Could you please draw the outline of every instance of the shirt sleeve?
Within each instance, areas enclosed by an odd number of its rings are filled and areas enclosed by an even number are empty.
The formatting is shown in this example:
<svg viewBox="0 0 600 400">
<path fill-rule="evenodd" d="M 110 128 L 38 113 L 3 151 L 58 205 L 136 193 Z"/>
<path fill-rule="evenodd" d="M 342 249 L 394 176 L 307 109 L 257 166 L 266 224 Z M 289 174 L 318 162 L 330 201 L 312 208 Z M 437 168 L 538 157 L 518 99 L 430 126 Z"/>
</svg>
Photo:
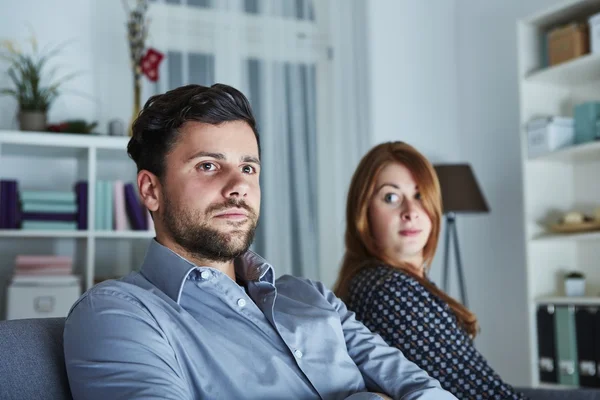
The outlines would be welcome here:
<svg viewBox="0 0 600 400">
<path fill-rule="evenodd" d="M 144 307 L 128 296 L 118 292 L 105 291 L 88 294 L 75 305 L 66 321 L 64 335 L 64 348 L 66 368 L 73 398 L 95 400 L 116 399 L 193 399 L 179 367 L 174 352 L 155 321 Z"/>
<path fill-rule="evenodd" d="M 314 286 L 323 294 L 328 301 L 337 311 L 340 316 L 343 331 L 349 355 L 360 369 L 369 390 L 385 393 L 395 399 L 410 400 L 439 400 L 456 399 L 452 394 L 442 389 L 439 382 L 431 377 L 414 363 L 405 358 L 401 351 L 394 347 L 389 346 L 380 336 L 373 333 L 364 325 L 355 319 L 354 313 L 348 310 L 344 303 L 321 283 L 312 282 Z"/>
</svg>

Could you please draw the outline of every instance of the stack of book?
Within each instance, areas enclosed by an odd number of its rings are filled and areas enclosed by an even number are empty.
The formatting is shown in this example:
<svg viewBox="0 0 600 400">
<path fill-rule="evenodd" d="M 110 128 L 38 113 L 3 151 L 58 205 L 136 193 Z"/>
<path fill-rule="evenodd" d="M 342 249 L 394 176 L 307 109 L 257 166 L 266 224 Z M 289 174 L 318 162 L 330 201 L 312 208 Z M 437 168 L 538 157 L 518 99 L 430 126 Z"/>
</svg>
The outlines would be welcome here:
<svg viewBox="0 0 600 400">
<path fill-rule="evenodd" d="M 71 191 L 51 191 L 29 190 L 23 190 L 20 195 L 21 199 L 21 228 L 25 230 L 42 230 L 46 229 L 55 230 L 74 230 L 78 228 L 77 221 L 77 205 L 75 192 Z"/>
<path fill-rule="evenodd" d="M 79 278 L 73 274 L 73 268 L 72 257 L 67 256 L 49 255 L 18 255 L 15 259 L 15 266 L 12 283 L 19 284 L 43 284 L 47 283 L 66 284 L 73 284 L 79 282 Z"/>
</svg>

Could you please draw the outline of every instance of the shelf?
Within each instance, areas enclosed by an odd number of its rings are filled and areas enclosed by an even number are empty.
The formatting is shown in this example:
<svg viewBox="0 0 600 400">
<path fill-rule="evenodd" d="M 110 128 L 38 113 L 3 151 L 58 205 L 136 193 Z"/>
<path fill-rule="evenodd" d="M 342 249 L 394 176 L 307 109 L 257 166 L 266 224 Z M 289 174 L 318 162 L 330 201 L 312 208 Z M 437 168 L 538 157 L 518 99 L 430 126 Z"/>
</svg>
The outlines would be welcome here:
<svg viewBox="0 0 600 400">
<path fill-rule="evenodd" d="M 566 234 L 561 234 L 547 233 L 541 234 L 530 239 L 537 242 L 545 242 L 568 241 L 575 241 L 600 240 L 600 231 L 592 231 L 588 232 Z"/>
<path fill-rule="evenodd" d="M 93 233 L 94 238 L 113 239 L 145 239 L 152 238 L 156 235 L 154 231 L 97 231 Z"/>
<path fill-rule="evenodd" d="M 599 11 L 600 11 L 600 1 L 596 0 L 587 0 L 583 1 L 579 0 L 563 0 L 563 1 L 525 20 L 525 22 L 542 27 L 553 26 L 561 24 L 577 19 L 584 19 L 581 17 L 592 15 Z"/>
<path fill-rule="evenodd" d="M 33 238 L 37 237 L 42 238 L 86 238 L 88 235 L 88 231 L 56 230 L 24 230 L 15 229 L 11 230 L 0 230 L 0 237 L 11 238 Z"/>
<path fill-rule="evenodd" d="M 139 239 L 152 238 L 156 235 L 154 231 L 98 231 L 91 233 L 88 231 L 56 230 L 24 230 L 14 229 L 12 230 L 0 230 L 0 237 L 9 238 L 33 238 L 37 237 L 42 238 L 86 238 L 88 237 L 112 239 Z"/>
<path fill-rule="evenodd" d="M 82 149 L 89 148 L 126 150 L 130 137 L 123 137 L 88 134 L 71 134 L 47 132 L 13 131 L 11 130 L 0 130 L 0 144 L 24 145 L 28 146 Z"/>
<path fill-rule="evenodd" d="M 572 60 L 534 72 L 528 75 L 525 80 L 529 82 L 544 83 L 565 86 L 588 84 L 593 81 L 600 80 L 600 54 L 588 54 Z"/>
<path fill-rule="evenodd" d="M 535 304 L 542 304 L 565 305 L 600 305 L 600 296 L 586 296 L 578 297 L 556 296 L 546 296 L 535 299 Z"/>
<path fill-rule="evenodd" d="M 536 388 L 543 389 L 548 389 L 555 390 L 553 389 L 560 390 L 570 390 L 583 389 L 579 387 L 570 386 L 553 383 L 539 383 Z"/>
<path fill-rule="evenodd" d="M 566 163 L 577 162 L 579 163 L 595 161 L 600 161 L 600 140 L 588 143 L 575 145 L 558 150 L 533 158 L 528 159 L 528 162 L 561 162 Z"/>
</svg>

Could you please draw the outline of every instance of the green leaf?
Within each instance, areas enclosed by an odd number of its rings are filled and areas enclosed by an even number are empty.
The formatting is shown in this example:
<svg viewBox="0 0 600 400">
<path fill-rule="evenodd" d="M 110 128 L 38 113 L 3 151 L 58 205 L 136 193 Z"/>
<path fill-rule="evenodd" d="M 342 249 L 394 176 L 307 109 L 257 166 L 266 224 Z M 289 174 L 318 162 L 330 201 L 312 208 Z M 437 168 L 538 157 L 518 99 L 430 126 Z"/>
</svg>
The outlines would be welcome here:
<svg viewBox="0 0 600 400">
<path fill-rule="evenodd" d="M 13 96 L 17 98 L 18 98 L 18 95 L 16 91 L 12 89 L 0 89 L 0 95 L 8 95 Z"/>
</svg>

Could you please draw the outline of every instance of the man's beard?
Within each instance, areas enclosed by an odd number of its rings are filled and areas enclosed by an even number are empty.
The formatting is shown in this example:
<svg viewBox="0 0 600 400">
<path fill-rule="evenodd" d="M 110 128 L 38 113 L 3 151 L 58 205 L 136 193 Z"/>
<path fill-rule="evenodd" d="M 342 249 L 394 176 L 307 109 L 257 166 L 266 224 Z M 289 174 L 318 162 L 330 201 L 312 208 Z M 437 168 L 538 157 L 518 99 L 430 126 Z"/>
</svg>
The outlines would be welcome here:
<svg viewBox="0 0 600 400">
<path fill-rule="evenodd" d="M 168 196 L 165 201 L 163 218 L 166 227 L 172 235 L 173 240 L 193 257 L 210 261 L 223 262 L 232 260 L 246 252 L 249 248 L 253 241 L 257 224 L 257 214 L 243 201 L 238 201 L 232 198 L 223 203 L 210 206 L 203 212 L 192 212 L 169 201 Z M 240 228 L 232 230 L 227 233 L 222 232 L 210 226 L 206 218 L 219 212 L 219 211 L 237 207 L 247 210 L 249 221 L 230 221 L 228 225 Z M 245 232 L 241 227 L 245 225 L 249 225 Z"/>
</svg>

